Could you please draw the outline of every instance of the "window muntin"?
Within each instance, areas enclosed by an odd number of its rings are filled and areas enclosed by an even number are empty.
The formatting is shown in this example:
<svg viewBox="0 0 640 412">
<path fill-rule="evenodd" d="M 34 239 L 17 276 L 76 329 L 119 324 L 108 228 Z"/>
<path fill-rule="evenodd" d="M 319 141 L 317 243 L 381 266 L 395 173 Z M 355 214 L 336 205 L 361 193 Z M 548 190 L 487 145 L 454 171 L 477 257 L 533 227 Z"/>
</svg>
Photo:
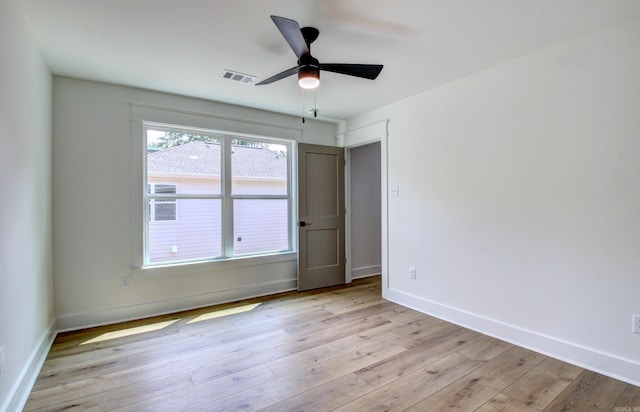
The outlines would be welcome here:
<svg viewBox="0 0 640 412">
<path fill-rule="evenodd" d="M 288 141 L 235 136 L 176 127 L 145 124 L 145 135 L 147 142 L 145 176 L 147 183 L 146 201 L 150 206 L 147 213 L 156 219 L 146 219 L 145 232 L 145 265 L 150 266 L 189 261 L 205 261 L 288 251 L 292 250 L 291 160 L 291 145 Z M 171 212 L 176 217 L 170 221 Z M 158 216 L 168 218 L 159 221 Z"/>
</svg>

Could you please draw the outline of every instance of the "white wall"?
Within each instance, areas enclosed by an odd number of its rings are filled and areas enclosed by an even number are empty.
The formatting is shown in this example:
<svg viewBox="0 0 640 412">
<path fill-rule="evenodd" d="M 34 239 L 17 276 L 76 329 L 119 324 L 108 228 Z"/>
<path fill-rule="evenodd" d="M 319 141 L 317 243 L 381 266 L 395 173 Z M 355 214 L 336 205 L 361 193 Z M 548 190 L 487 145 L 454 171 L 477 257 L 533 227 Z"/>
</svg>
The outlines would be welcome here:
<svg viewBox="0 0 640 412">
<path fill-rule="evenodd" d="M 204 264 L 178 268 L 138 270 L 142 252 L 142 139 L 142 131 L 139 118 L 168 109 L 168 117 L 193 119 L 203 124 L 192 124 L 203 128 L 210 115 L 213 120 L 228 124 L 246 123 L 248 128 L 268 131 L 269 136 L 281 129 L 286 134 L 296 134 L 303 142 L 330 145 L 336 144 L 336 124 L 308 120 L 304 126 L 299 118 L 229 105 L 131 88 L 54 76 L 53 100 L 54 240 L 55 297 L 58 326 L 61 330 L 132 318 L 273 292 L 296 287 L 296 266 L 295 255 L 265 260 L 274 262 L 256 265 L 249 261 L 226 264 Z M 128 288 L 120 287 L 120 277 L 129 275 L 133 277 Z"/>
<path fill-rule="evenodd" d="M 51 343 L 54 317 L 53 308 L 51 236 L 51 74 L 35 44 L 20 10 L 14 0 L 0 0 L 0 122 L 0 347 L 4 346 L 4 362 L 0 379 L 0 410 L 19 410 L 31 387 L 32 382 Z"/>
<path fill-rule="evenodd" d="M 635 20 L 556 45 L 350 120 L 346 132 L 389 118 L 388 155 L 388 186 L 399 186 L 400 196 L 388 198 L 389 262 L 389 287 L 383 291 L 386 297 L 468 326 L 640 385 L 640 335 L 631 333 L 631 318 L 640 308 L 640 20 Z M 417 267 L 417 280 L 409 280 L 408 267 Z"/>
</svg>

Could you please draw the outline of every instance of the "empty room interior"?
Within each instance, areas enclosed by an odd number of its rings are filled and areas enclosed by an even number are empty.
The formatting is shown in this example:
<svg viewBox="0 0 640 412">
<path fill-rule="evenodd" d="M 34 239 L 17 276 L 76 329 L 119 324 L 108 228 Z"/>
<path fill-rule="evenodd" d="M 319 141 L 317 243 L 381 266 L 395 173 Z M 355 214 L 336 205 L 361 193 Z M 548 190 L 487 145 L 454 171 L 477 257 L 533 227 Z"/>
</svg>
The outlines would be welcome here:
<svg viewBox="0 0 640 412">
<path fill-rule="evenodd" d="M 366 410 L 640 411 L 640 2 L 636 0 L 504 0 L 400 1 L 366 0 L 168 1 L 0 0 L 0 411 Z"/>
</svg>

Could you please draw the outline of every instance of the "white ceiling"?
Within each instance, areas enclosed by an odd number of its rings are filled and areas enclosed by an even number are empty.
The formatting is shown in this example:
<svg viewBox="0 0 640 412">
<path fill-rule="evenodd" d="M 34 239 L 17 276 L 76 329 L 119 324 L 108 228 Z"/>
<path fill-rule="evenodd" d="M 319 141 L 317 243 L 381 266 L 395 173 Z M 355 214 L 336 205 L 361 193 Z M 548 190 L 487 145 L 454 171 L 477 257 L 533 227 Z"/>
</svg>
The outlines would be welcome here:
<svg viewBox="0 0 640 412">
<path fill-rule="evenodd" d="M 345 119 L 462 77 L 572 37 L 640 15 L 640 0 L 259 0 L 18 0 L 22 5 L 46 60 L 54 74 L 139 87 L 299 115 L 302 111 L 302 93 L 293 76 L 270 85 L 252 86 L 222 79 L 219 74 L 225 69 L 256 75 L 259 81 L 296 65 L 296 58 L 269 17 L 273 14 L 297 20 L 301 26 L 314 26 L 321 31 L 310 52 L 323 63 L 364 63 L 383 64 L 384 68 L 377 80 L 373 81 L 323 72 L 317 95 L 317 105 L 321 118 Z M 313 106 L 313 94 L 306 94 L 306 108 Z"/>
</svg>

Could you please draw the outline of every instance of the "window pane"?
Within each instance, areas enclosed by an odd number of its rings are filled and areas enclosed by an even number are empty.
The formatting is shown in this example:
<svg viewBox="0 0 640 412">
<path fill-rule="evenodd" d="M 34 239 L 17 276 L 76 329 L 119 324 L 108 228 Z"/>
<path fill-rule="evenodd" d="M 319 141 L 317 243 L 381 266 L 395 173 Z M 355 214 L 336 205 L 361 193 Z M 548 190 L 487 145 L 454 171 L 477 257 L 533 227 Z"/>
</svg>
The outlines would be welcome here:
<svg viewBox="0 0 640 412">
<path fill-rule="evenodd" d="M 178 215 L 176 220 L 159 221 L 158 216 L 158 203 L 156 199 L 156 219 L 149 222 L 149 263 L 157 263 L 196 259 L 216 258 L 222 256 L 221 237 L 221 199 L 179 199 L 172 205 L 178 209 Z"/>
<path fill-rule="evenodd" d="M 234 253 L 238 255 L 242 254 L 280 251 L 289 249 L 288 230 L 288 203 L 286 199 L 234 199 Z"/>
<path fill-rule="evenodd" d="M 155 202 L 155 217 L 154 215 L 155 220 L 159 221 L 176 220 L 176 205 L 175 201 L 173 202 L 168 202 L 157 200 Z"/>
<path fill-rule="evenodd" d="M 150 184 L 160 182 L 164 184 L 156 184 L 155 193 L 176 193 L 174 192 L 161 192 L 157 187 L 170 186 L 166 183 L 173 183 L 178 184 L 178 194 L 221 194 L 221 139 L 215 136 L 194 134 L 184 132 L 164 131 L 147 129 L 147 179 Z"/>
<path fill-rule="evenodd" d="M 287 175 L 288 171 L 287 160 L 288 151 L 286 145 L 276 144 L 247 140 L 233 139 L 231 160 L 232 168 L 232 194 L 253 195 L 287 195 Z"/>
</svg>

